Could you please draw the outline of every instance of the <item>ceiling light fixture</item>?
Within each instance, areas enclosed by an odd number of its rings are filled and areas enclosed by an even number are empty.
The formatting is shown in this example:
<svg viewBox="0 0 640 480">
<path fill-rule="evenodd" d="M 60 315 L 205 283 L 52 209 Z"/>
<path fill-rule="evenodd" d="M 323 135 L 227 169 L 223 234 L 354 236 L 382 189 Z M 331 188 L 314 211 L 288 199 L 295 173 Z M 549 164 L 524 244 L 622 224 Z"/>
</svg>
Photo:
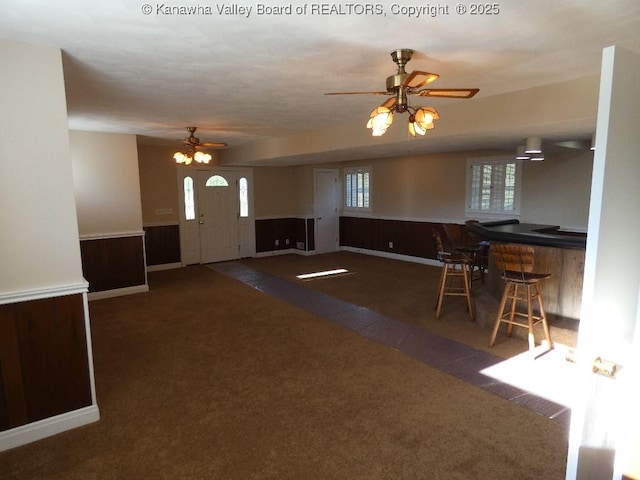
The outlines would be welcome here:
<svg viewBox="0 0 640 480">
<path fill-rule="evenodd" d="M 542 142 L 541 138 L 537 137 L 530 137 L 525 140 L 525 144 L 517 147 L 516 160 L 544 161 L 544 155 L 542 151 Z"/>
<path fill-rule="evenodd" d="M 405 111 L 409 111 L 409 118 L 408 129 L 411 136 L 421 135 L 425 135 L 427 131 L 435 128 L 434 121 L 439 119 L 439 113 L 432 107 L 421 107 L 416 109 L 405 104 L 402 109 L 398 109 L 398 103 L 395 107 L 396 112 L 402 113 Z M 366 127 L 372 130 L 372 136 L 380 136 L 384 134 L 393 121 L 393 111 L 383 104 L 372 111 Z"/>
<path fill-rule="evenodd" d="M 194 159 L 198 163 L 208 164 L 211 161 L 212 157 L 209 153 L 206 153 L 201 151 L 197 151 L 194 149 L 189 149 L 191 150 L 185 153 L 179 151 L 174 153 L 173 157 L 178 165 L 179 164 L 190 165 Z"/>
<path fill-rule="evenodd" d="M 525 149 L 525 153 L 530 154 L 538 154 L 542 153 L 542 143 L 541 138 L 537 137 L 530 137 L 526 139 Z"/>
<path fill-rule="evenodd" d="M 517 160 L 528 160 L 532 157 L 525 153 L 525 145 L 521 145 L 517 147 L 516 161 Z"/>
</svg>

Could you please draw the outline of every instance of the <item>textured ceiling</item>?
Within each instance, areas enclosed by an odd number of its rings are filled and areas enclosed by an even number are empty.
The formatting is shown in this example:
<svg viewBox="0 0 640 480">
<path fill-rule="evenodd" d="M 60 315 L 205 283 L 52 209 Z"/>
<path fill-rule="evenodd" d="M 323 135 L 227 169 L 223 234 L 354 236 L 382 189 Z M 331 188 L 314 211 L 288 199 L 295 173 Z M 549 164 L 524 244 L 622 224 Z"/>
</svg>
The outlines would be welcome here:
<svg viewBox="0 0 640 480">
<path fill-rule="evenodd" d="M 272 137 L 278 137 L 345 123 L 364 122 L 381 97 L 365 96 L 324 96 L 324 92 L 385 90 L 385 78 L 396 71 L 388 53 L 397 48 L 410 48 L 417 51 L 407 68 L 439 73 L 440 77 L 433 88 L 477 87 L 481 90 L 474 100 L 452 100 L 470 102 L 481 98 L 598 74 L 603 47 L 615 44 L 640 53 L 640 3 L 636 0 L 506 0 L 496 3 L 499 13 L 472 16 L 473 3 L 459 3 L 467 7 L 467 14 L 456 13 L 456 2 L 425 3 L 401 0 L 376 4 L 246 1 L 234 3 L 212 3 L 177 0 L 166 3 L 143 0 L 64 0 L 1 0 L 0 38 L 62 48 L 69 116 L 71 129 L 137 134 L 143 143 L 168 144 L 186 136 L 185 125 L 196 125 L 202 141 L 227 142 L 230 149 Z M 282 14 L 260 12 L 260 6 L 281 7 Z M 436 11 L 411 12 L 411 8 L 431 5 Z M 175 7 L 191 7 L 196 14 L 177 13 Z M 379 155 L 394 153 L 381 147 Z M 431 102 L 436 108 L 442 100 Z"/>
</svg>

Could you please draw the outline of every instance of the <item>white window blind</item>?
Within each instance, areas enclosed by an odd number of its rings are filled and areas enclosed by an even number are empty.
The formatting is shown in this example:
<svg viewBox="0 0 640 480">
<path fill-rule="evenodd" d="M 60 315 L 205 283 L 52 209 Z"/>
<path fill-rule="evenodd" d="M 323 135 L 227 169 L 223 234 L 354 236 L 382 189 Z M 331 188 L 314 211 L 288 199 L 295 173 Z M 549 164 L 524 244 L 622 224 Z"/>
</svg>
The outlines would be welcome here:
<svg viewBox="0 0 640 480">
<path fill-rule="evenodd" d="M 345 170 L 345 207 L 349 209 L 359 209 L 366 210 L 370 209 L 371 181 L 371 172 L 369 167 L 366 168 L 352 169 Z"/>
<path fill-rule="evenodd" d="M 519 195 L 520 175 L 518 163 L 510 157 L 506 158 L 490 158 L 468 159 L 467 195 L 467 213 L 484 213 L 515 216 L 519 214 Z"/>
</svg>

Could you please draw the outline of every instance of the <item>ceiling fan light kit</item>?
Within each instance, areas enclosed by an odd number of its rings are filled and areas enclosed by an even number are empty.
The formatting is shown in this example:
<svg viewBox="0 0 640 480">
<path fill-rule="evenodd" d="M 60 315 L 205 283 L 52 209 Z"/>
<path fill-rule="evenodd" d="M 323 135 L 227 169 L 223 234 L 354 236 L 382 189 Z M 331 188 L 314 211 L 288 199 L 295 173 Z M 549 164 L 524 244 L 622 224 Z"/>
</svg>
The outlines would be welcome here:
<svg viewBox="0 0 640 480">
<path fill-rule="evenodd" d="M 386 78 L 386 92 L 349 92 L 329 93 L 325 95 L 360 94 L 388 95 L 392 97 L 373 110 L 367 123 L 367 128 L 371 129 L 372 136 L 382 136 L 393 122 L 393 113 L 400 113 L 409 112 L 408 130 L 412 136 L 425 135 L 426 131 L 435 128 L 434 121 L 440 118 L 434 107 L 422 107 L 416 108 L 408 105 L 408 96 L 413 95 L 425 97 L 453 98 L 470 99 L 480 90 L 475 88 L 433 89 L 423 87 L 439 78 L 438 74 L 420 71 L 414 71 L 409 74 L 405 72 L 405 66 L 411 58 L 414 52 L 410 49 L 397 49 L 391 52 L 391 56 L 397 67 L 397 73 Z"/>
<path fill-rule="evenodd" d="M 186 139 L 182 140 L 182 144 L 185 146 L 186 152 L 178 151 L 174 153 L 173 157 L 177 164 L 190 165 L 194 160 L 198 163 L 203 164 L 209 164 L 212 159 L 212 155 L 206 152 L 199 151 L 202 148 L 219 148 L 226 147 L 226 143 L 217 143 L 205 142 L 201 143 L 199 138 L 194 135 L 198 127 L 185 127 L 190 134 Z"/>
</svg>

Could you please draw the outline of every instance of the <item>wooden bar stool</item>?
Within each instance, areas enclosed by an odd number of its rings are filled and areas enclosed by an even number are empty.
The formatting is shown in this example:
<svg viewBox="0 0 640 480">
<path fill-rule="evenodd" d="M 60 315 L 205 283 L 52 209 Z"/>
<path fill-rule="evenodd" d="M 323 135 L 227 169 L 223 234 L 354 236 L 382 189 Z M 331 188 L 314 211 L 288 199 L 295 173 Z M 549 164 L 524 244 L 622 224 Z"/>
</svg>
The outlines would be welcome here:
<svg viewBox="0 0 640 480">
<path fill-rule="evenodd" d="M 448 252 L 444 250 L 442 240 L 438 231 L 434 229 L 433 236 L 437 252 L 437 257 L 443 264 L 439 284 L 436 305 L 436 320 L 439 318 L 444 296 L 462 296 L 466 297 L 467 308 L 472 322 L 475 320 L 474 315 L 471 296 L 470 273 L 471 259 L 465 254 L 458 252 Z"/>
<path fill-rule="evenodd" d="M 536 273 L 532 272 L 534 264 L 534 250 L 532 246 L 509 244 L 491 244 L 492 255 L 496 265 L 501 270 L 501 277 L 505 282 L 505 287 L 489 345 L 493 348 L 501 322 L 507 324 L 507 335 L 511 337 L 513 326 L 528 328 L 528 339 L 530 351 L 535 348 L 535 341 L 533 327 L 539 323 L 543 326 L 544 334 L 549 348 L 553 348 L 543 304 L 543 299 L 540 287 L 540 282 L 550 277 L 550 273 Z M 533 312 L 533 304 L 537 299 L 538 315 Z M 519 306 L 522 302 L 526 307 L 526 311 Z M 509 300 L 511 305 L 506 305 Z"/>
</svg>

